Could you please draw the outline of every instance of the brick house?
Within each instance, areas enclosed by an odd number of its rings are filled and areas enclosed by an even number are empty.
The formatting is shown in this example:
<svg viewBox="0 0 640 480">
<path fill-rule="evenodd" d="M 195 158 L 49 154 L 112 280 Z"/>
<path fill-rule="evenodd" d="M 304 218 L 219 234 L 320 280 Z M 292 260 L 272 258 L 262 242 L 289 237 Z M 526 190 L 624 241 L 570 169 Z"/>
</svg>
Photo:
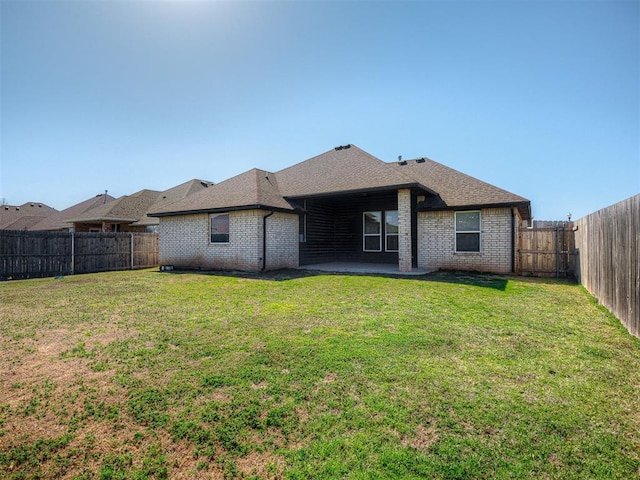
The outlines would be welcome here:
<svg viewBox="0 0 640 480">
<path fill-rule="evenodd" d="M 275 173 L 254 169 L 220 183 L 196 194 L 153 211 L 149 215 L 160 219 L 160 264 L 180 268 L 261 271 L 339 261 L 396 264 L 400 272 L 407 272 L 416 267 L 423 269 L 458 269 L 505 273 L 514 272 L 517 231 L 525 220 L 530 220 L 530 201 L 425 158 L 390 163 L 384 162 L 353 145 L 339 147 Z"/>
</svg>

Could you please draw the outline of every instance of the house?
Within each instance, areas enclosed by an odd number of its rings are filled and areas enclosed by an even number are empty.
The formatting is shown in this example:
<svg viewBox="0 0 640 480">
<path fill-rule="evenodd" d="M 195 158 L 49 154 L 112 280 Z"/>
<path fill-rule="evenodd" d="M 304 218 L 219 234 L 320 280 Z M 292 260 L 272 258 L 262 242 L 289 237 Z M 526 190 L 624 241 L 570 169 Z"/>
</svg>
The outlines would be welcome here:
<svg viewBox="0 0 640 480">
<path fill-rule="evenodd" d="M 19 206 L 5 205 L 0 205 L 0 230 L 25 230 L 36 224 L 57 212 L 57 210 L 42 203 L 38 202 L 27 202 Z"/>
<path fill-rule="evenodd" d="M 387 163 L 351 144 L 339 147 L 275 173 L 253 169 L 186 198 L 153 211 L 149 215 L 160 219 L 160 263 L 178 268 L 225 269 L 252 271 L 269 270 L 340 261 L 397 264 L 399 272 L 408 272 L 417 267 L 423 269 L 459 269 L 506 273 L 514 271 L 517 232 L 523 221 L 531 218 L 529 200 L 486 183 L 426 158 Z"/>
<path fill-rule="evenodd" d="M 148 211 L 160 209 L 169 202 L 174 202 L 187 197 L 192 194 L 208 187 L 212 183 L 200 180 L 194 179 L 162 192 L 154 190 L 143 189 L 133 194 L 123 196 L 85 211 L 81 214 L 68 216 L 67 221 L 73 224 L 74 231 L 79 232 L 136 232 L 155 231 L 159 220 L 147 216 Z"/>
<path fill-rule="evenodd" d="M 84 213 L 89 210 L 103 205 L 116 199 L 106 193 L 97 195 L 74 205 L 63 210 L 57 211 L 35 224 L 30 226 L 27 230 L 34 231 L 69 231 L 73 229 L 73 224 L 67 220 L 73 218 Z"/>
</svg>

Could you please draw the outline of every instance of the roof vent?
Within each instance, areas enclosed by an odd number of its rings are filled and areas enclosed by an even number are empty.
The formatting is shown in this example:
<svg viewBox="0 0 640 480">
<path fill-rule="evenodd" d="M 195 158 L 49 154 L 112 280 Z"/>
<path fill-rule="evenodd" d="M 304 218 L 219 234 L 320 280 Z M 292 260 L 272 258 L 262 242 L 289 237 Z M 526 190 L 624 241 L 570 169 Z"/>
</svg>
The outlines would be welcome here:
<svg viewBox="0 0 640 480">
<path fill-rule="evenodd" d="M 335 147 L 336 152 L 337 151 L 345 149 L 349 149 L 351 146 L 350 144 L 346 144 L 348 145 L 340 146 Z"/>
<path fill-rule="evenodd" d="M 416 163 L 425 163 L 425 158 L 418 158 L 420 159 L 416 159 Z"/>
<path fill-rule="evenodd" d="M 402 159 L 402 155 L 399 155 L 398 158 L 398 164 L 401 165 L 407 165 L 407 161 L 405 160 L 404 162 Z"/>
<path fill-rule="evenodd" d="M 6 209 L 4 210 L 9 210 L 9 207 L 7 206 L 3 207 Z"/>
<path fill-rule="evenodd" d="M 209 186 L 209 184 L 207 182 L 203 181 L 200 182 L 203 187 L 208 188 Z"/>
</svg>

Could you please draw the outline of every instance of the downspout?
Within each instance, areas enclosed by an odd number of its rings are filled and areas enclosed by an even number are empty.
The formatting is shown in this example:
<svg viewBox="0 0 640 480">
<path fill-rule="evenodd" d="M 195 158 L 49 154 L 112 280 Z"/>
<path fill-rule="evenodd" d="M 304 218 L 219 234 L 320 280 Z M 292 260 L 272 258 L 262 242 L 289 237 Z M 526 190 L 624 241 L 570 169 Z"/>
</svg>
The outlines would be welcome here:
<svg viewBox="0 0 640 480">
<path fill-rule="evenodd" d="M 266 264 L 267 242 L 267 232 L 266 228 L 267 222 L 267 218 L 273 215 L 275 211 L 272 211 L 266 215 L 263 216 L 263 248 L 262 267 L 261 271 L 265 272 L 266 268 Z"/>
<path fill-rule="evenodd" d="M 512 206 L 511 213 L 511 273 L 515 273 L 515 264 L 516 246 L 515 223 L 515 212 Z"/>
</svg>

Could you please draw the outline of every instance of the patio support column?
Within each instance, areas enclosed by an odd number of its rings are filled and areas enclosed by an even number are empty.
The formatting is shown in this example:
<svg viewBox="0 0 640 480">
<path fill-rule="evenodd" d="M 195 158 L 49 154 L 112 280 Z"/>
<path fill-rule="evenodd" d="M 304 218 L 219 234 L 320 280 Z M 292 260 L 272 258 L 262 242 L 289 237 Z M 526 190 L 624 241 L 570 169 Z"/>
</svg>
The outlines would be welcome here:
<svg viewBox="0 0 640 480">
<path fill-rule="evenodd" d="M 398 189 L 398 226 L 399 234 L 398 238 L 399 248 L 398 256 L 400 272 L 410 272 L 412 268 L 411 217 L 411 193 L 410 189 Z"/>
</svg>

